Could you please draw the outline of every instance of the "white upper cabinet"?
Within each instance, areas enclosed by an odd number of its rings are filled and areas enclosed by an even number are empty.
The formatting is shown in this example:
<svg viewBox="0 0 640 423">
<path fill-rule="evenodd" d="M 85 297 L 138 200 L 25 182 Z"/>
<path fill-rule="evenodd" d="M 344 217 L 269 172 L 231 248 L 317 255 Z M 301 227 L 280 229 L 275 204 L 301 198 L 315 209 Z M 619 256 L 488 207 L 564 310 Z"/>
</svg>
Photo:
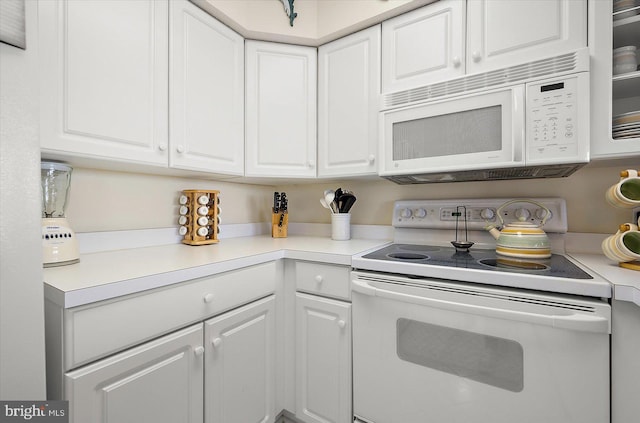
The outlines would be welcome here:
<svg viewBox="0 0 640 423">
<path fill-rule="evenodd" d="M 448 0 L 437 2 L 416 10 L 382 22 L 382 92 L 387 93 L 400 91 L 463 75 L 465 71 L 465 0 Z"/>
<path fill-rule="evenodd" d="M 244 39 L 239 35 L 190 2 L 172 0 L 170 4 L 170 130 L 169 165 L 177 168 L 235 175 L 242 175 L 244 170 Z"/>
<path fill-rule="evenodd" d="M 315 48 L 257 41 L 245 41 L 246 59 L 246 106 L 245 121 L 246 139 L 245 146 L 245 176 L 292 177 L 307 177 L 312 178 L 316 176 L 316 108 L 317 52 Z"/>
<path fill-rule="evenodd" d="M 560 54 L 587 46 L 587 2 L 572 0 L 473 0 L 467 2 L 467 74 L 483 72 Z"/>
<path fill-rule="evenodd" d="M 378 131 L 378 106 L 380 90 L 380 26 L 378 25 L 319 47 L 318 55 L 318 176 L 352 176 L 378 173 L 376 159 Z"/>
<path fill-rule="evenodd" d="M 640 132 L 637 128 L 640 123 L 640 71 L 617 72 L 614 74 L 612 61 L 614 49 L 627 46 L 640 46 L 640 15 L 622 9 L 613 14 L 613 5 L 611 0 L 594 0 L 589 2 L 589 46 L 591 54 L 591 155 L 593 159 L 607 159 L 628 158 L 640 156 Z"/>
<path fill-rule="evenodd" d="M 168 131 L 168 2 L 152 0 L 92 1 L 39 1 L 40 66 L 41 118 L 40 128 L 41 146 L 44 153 L 63 154 L 128 162 L 167 165 Z"/>
</svg>

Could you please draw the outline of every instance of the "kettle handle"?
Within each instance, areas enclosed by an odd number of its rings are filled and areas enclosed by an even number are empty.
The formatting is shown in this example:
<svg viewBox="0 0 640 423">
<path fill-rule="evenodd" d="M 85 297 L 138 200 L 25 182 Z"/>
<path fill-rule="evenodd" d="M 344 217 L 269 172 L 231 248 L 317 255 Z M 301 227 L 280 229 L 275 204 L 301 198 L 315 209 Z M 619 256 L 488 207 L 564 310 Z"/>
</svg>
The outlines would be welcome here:
<svg viewBox="0 0 640 423">
<path fill-rule="evenodd" d="M 541 222 L 541 226 L 543 226 L 551 215 L 551 211 L 547 207 L 540 203 L 536 201 L 527 199 L 514 199 L 503 204 L 497 209 L 496 213 L 500 222 L 500 226 L 504 226 L 504 221 L 502 217 L 502 211 L 506 206 L 517 203 L 529 203 L 537 206 L 545 210 L 546 213 Z"/>
</svg>

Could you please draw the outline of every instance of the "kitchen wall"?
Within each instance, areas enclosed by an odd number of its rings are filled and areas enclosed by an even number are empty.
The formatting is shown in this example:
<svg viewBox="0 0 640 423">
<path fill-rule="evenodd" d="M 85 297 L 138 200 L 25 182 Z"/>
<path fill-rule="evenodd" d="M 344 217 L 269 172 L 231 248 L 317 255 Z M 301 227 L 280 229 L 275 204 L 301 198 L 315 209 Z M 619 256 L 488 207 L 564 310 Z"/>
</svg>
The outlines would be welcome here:
<svg viewBox="0 0 640 423">
<path fill-rule="evenodd" d="M 0 400 L 45 400 L 44 307 L 42 273 L 40 201 L 40 151 L 38 133 L 38 110 L 37 61 L 38 53 L 36 21 L 37 17 L 37 2 L 30 1 L 25 4 L 27 49 L 23 50 L 0 43 L 0 275 Z"/>
<path fill-rule="evenodd" d="M 608 205 L 604 198 L 604 191 L 619 179 L 619 172 L 627 167 L 614 166 L 604 167 L 591 166 L 583 168 L 567 178 L 511 181 L 493 181 L 416 185 L 397 185 L 389 181 L 329 183 L 309 186 L 298 185 L 277 187 L 286 191 L 290 199 L 290 207 L 295 213 L 288 218 L 294 222 L 330 222 L 330 217 L 327 210 L 322 208 L 318 200 L 323 190 L 340 186 L 354 191 L 358 199 L 352 211 L 352 222 L 358 224 L 389 225 L 394 200 L 425 199 L 511 197 L 517 198 L 538 197 L 564 197 L 567 203 L 569 232 L 600 233 L 612 233 L 616 231 L 619 224 L 630 221 L 632 214 L 630 210 L 616 209 Z M 305 206 L 313 203 L 313 207 Z"/>
<path fill-rule="evenodd" d="M 75 168 L 72 174 L 71 185 L 66 214 L 75 232 L 94 232 L 120 230 L 177 227 L 178 211 L 178 199 L 181 191 L 185 189 L 208 189 L 221 191 L 221 219 L 223 224 L 265 222 L 270 220 L 270 205 L 273 200 L 274 187 L 190 178 L 139 174 L 91 169 Z"/>
<path fill-rule="evenodd" d="M 359 198 L 352 211 L 352 224 L 389 225 L 394 200 L 406 199 L 424 199 L 507 197 L 561 197 L 567 200 L 569 231 L 591 233 L 614 233 L 619 224 L 630 221 L 631 211 L 611 208 L 604 200 L 604 191 L 618 179 L 618 173 L 624 166 L 597 166 L 590 165 L 567 178 L 511 181 L 473 182 L 401 186 L 379 178 L 363 181 L 340 181 L 268 186 L 152 175 L 146 175 L 79 168 L 74 170 L 67 214 L 76 232 L 88 232 L 171 227 L 177 225 L 177 200 L 180 190 L 194 188 L 221 190 L 222 223 L 252 223 L 269 221 L 273 190 L 286 191 L 289 199 L 290 221 L 300 223 L 330 223 L 330 215 L 319 203 L 320 194 L 326 189 L 340 186 L 354 191 Z"/>
<path fill-rule="evenodd" d="M 294 11 L 299 14 L 294 21 L 294 25 L 290 26 L 288 18 L 285 14 L 282 0 L 190 0 L 247 38 L 317 46 L 380 22 L 385 19 L 432 2 L 437 0 L 342 0 L 338 1 L 316 0 L 297 0 L 294 4 Z"/>
</svg>

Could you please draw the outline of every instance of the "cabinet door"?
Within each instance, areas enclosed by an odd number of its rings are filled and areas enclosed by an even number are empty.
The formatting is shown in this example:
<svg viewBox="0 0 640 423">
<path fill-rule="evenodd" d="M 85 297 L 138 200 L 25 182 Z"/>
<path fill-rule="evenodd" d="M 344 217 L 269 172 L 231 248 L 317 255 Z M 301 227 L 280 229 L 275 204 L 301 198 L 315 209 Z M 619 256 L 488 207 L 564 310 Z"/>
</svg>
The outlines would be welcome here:
<svg viewBox="0 0 640 423">
<path fill-rule="evenodd" d="M 168 1 L 142 0 L 104 1 L 39 1 L 39 16 L 41 84 L 40 131 L 42 152 L 128 162 L 167 165 L 168 113 Z"/>
<path fill-rule="evenodd" d="M 274 375 L 275 365 L 275 296 L 270 296 L 205 322 L 205 364 L 206 368 L 205 383 L 205 423 L 266 423 L 275 421 L 275 379 Z"/>
<path fill-rule="evenodd" d="M 590 88 L 591 100 L 591 159 L 629 158 L 640 155 L 640 131 L 633 131 L 634 127 L 633 123 L 640 123 L 640 71 L 614 75 L 612 61 L 613 49 L 630 45 L 640 45 L 640 15 L 624 16 L 628 12 L 612 15 L 613 1 L 594 0 L 589 2 L 589 47 L 591 55 L 590 68 L 591 84 Z"/>
<path fill-rule="evenodd" d="M 375 158 L 377 147 L 380 80 L 380 26 L 375 26 L 320 47 L 318 53 L 319 70 L 318 75 L 318 176 L 346 176 L 376 174 L 377 168 Z"/>
<path fill-rule="evenodd" d="M 203 367 L 202 324 L 197 324 L 68 373 L 65 377 L 66 398 L 70 401 L 70 423 L 173 423 L 177 422 L 200 423 L 203 418 Z"/>
<path fill-rule="evenodd" d="M 308 423 L 348 423 L 352 421 L 351 334 L 351 304 L 319 297 L 296 293 L 296 416 Z"/>
<path fill-rule="evenodd" d="M 247 41 L 245 45 L 246 55 L 246 176 L 301 177 L 316 177 L 316 95 L 317 53 L 315 48 L 265 42 Z"/>
<path fill-rule="evenodd" d="M 449 0 L 435 3 L 388 20 L 382 23 L 382 92 L 387 93 L 414 88 L 463 75 L 465 71 L 464 67 L 465 17 L 465 0 Z"/>
<path fill-rule="evenodd" d="M 482 72 L 548 57 L 586 47 L 587 29 L 587 2 L 570 0 L 474 0 L 467 3 L 467 73 Z"/>
<path fill-rule="evenodd" d="M 212 172 L 221 174 L 242 175 L 244 168 L 244 39 L 236 33 L 187 0 L 175 0 L 170 2 L 171 7 L 170 42 L 170 146 L 169 163 L 171 167 Z"/>
</svg>

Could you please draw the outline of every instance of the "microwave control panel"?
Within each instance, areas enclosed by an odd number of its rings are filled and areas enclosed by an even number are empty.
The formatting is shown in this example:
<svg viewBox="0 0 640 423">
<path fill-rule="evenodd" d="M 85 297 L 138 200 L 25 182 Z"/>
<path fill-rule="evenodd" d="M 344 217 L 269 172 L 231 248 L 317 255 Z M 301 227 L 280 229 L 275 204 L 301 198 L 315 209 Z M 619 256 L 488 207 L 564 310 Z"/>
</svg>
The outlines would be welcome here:
<svg viewBox="0 0 640 423">
<path fill-rule="evenodd" d="M 527 148 L 526 164 L 534 164 L 538 160 L 548 164 L 550 160 L 560 163 L 584 161 L 588 161 L 588 113 L 589 97 L 588 74 L 584 73 L 537 82 L 527 84 L 526 100 L 527 116 L 526 128 Z"/>
</svg>

